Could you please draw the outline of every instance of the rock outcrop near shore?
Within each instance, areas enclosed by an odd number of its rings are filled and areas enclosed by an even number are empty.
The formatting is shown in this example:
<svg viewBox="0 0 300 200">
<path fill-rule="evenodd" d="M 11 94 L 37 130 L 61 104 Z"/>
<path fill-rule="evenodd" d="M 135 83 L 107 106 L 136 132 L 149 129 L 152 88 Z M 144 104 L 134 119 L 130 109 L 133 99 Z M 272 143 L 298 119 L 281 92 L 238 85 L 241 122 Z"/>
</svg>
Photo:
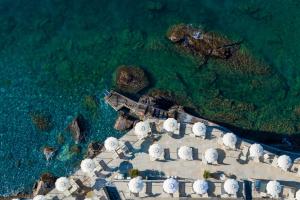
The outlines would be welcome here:
<svg viewBox="0 0 300 200">
<path fill-rule="evenodd" d="M 69 130 L 71 133 L 76 143 L 80 143 L 84 138 L 84 132 L 86 128 L 85 121 L 82 115 L 78 115 L 78 116 L 74 118 L 70 124 L 68 125 L 67 130 Z"/>
<path fill-rule="evenodd" d="M 149 80 L 145 72 L 142 68 L 138 67 L 130 66 L 121 66 L 117 69 L 116 76 L 116 84 L 117 88 L 123 92 L 130 93 L 136 93 L 146 88 L 149 84 Z"/>
<path fill-rule="evenodd" d="M 44 195 L 51 191 L 55 186 L 55 182 L 57 178 L 51 174 L 49 173 L 43 173 L 40 178 L 36 183 L 33 188 L 33 196 L 40 195 Z"/>
<path fill-rule="evenodd" d="M 119 115 L 115 123 L 114 127 L 116 130 L 123 131 L 127 130 L 133 127 L 135 120 L 133 119 L 128 115 L 121 112 L 119 112 Z"/>
<path fill-rule="evenodd" d="M 97 156 L 101 151 L 104 146 L 103 143 L 99 142 L 93 142 L 88 145 L 87 157 L 89 158 L 93 158 Z"/>
</svg>

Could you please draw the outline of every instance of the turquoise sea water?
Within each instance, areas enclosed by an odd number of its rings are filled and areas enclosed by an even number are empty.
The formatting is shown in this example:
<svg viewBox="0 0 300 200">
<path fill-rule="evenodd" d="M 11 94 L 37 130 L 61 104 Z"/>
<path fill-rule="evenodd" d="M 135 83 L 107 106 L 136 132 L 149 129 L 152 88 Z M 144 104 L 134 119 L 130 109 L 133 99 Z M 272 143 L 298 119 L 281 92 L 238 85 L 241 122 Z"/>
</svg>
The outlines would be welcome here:
<svg viewBox="0 0 300 200">
<path fill-rule="evenodd" d="M 109 135 L 119 136 L 123 134 L 112 130 L 116 114 L 102 100 L 105 89 L 110 89 L 113 84 L 113 73 L 120 64 L 142 66 L 151 76 L 152 88 L 157 88 L 173 92 L 182 104 L 195 108 L 203 117 L 252 131 L 253 135 L 260 131 L 282 134 L 297 134 L 300 129 L 300 49 L 300 2 L 296 0 L 279 1 L 247 0 L 236 1 L 232 0 L 143 0 L 27 0 L 0 0 L 0 128 L 0 195 L 6 195 L 19 191 L 30 191 L 34 182 L 42 172 L 49 171 L 58 176 L 69 174 L 77 167 L 89 141 L 102 140 Z M 168 27 L 178 23 L 191 23 L 209 30 L 213 30 L 234 39 L 244 41 L 243 46 L 249 50 L 256 59 L 261 59 L 272 68 L 272 73 L 266 76 L 255 75 L 241 72 L 213 62 L 199 69 L 199 62 L 191 56 L 178 52 L 165 36 Z M 79 113 L 83 114 L 91 126 L 85 142 L 81 144 L 82 154 L 70 155 L 68 150 L 74 143 L 70 134 L 65 129 L 69 121 Z M 50 114 L 53 127 L 49 132 L 39 132 L 32 123 L 31 115 L 34 111 Z M 53 160 L 47 164 L 41 150 L 45 145 L 52 146 L 59 150 Z M 96 111 L 87 109 L 84 103 L 85 96 L 96 96 L 99 102 Z M 59 134 L 64 135 L 65 141 L 62 145 L 58 143 L 57 138 Z"/>
</svg>

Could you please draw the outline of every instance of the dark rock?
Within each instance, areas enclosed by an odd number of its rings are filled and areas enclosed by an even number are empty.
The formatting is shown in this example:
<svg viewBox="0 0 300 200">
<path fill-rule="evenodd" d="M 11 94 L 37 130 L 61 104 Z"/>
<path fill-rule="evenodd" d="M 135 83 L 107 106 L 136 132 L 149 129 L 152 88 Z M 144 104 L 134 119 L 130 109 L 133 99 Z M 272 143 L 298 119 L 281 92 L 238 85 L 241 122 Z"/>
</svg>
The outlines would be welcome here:
<svg viewBox="0 0 300 200">
<path fill-rule="evenodd" d="M 47 161 L 49 161 L 53 157 L 55 153 L 55 149 L 51 147 L 45 147 L 43 150 L 43 152 L 45 156 Z"/>
<path fill-rule="evenodd" d="M 135 120 L 132 119 L 127 115 L 123 113 L 119 113 L 119 115 L 114 126 L 115 129 L 121 131 L 127 130 L 133 127 L 133 125 L 135 121 Z"/>
<path fill-rule="evenodd" d="M 49 173 L 44 173 L 40 178 L 35 184 L 33 188 L 33 194 L 34 196 L 39 195 L 44 195 L 51 191 L 55 186 L 55 182 L 57 178 L 51 174 Z"/>
<path fill-rule="evenodd" d="M 69 124 L 67 129 L 72 133 L 73 138 L 77 144 L 78 143 L 81 142 L 84 138 L 85 125 L 85 121 L 82 115 L 79 115 Z"/>
<path fill-rule="evenodd" d="M 147 87 L 149 85 L 149 81 L 143 69 L 138 67 L 128 66 L 121 66 L 117 69 L 116 78 L 116 84 L 118 88 L 119 89 L 124 92 L 131 93 L 136 93 Z"/>
<path fill-rule="evenodd" d="M 93 158 L 97 156 L 101 151 L 104 145 L 102 144 L 104 143 L 97 142 L 93 142 L 88 145 L 87 157 L 89 158 Z"/>
</svg>

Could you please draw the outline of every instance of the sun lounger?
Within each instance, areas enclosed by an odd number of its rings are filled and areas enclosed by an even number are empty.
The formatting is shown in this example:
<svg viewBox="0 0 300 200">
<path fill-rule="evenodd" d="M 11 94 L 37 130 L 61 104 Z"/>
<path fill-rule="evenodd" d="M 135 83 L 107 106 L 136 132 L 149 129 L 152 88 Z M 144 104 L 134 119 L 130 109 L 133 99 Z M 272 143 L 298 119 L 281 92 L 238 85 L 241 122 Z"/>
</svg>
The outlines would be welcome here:
<svg viewBox="0 0 300 200">
<path fill-rule="evenodd" d="M 179 190 L 178 190 L 180 198 L 181 197 L 185 197 L 186 195 L 185 186 L 185 182 L 179 182 Z"/>
<path fill-rule="evenodd" d="M 113 170 L 109 167 L 108 166 L 105 162 L 106 161 L 101 160 L 100 159 L 99 164 L 103 170 L 104 171 L 111 171 Z"/>
</svg>

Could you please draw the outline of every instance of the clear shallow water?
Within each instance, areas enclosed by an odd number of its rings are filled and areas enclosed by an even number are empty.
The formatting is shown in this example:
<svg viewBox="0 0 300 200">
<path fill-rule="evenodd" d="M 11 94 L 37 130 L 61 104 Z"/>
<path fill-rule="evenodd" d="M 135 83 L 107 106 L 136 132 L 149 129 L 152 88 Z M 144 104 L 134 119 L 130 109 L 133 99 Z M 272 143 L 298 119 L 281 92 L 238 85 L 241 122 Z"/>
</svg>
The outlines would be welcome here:
<svg viewBox="0 0 300 200">
<path fill-rule="evenodd" d="M 264 131 L 282 134 L 294 134 L 299 132 L 300 124 L 300 113 L 295 112 L 299 106 L 300 72 L 299 63 L 300 55 L 298 37 L 300 33 L 300 25 L 299 2 L 295 0 L 279 1 L 265 1 L 259 0 L 249 1 L 209 0 L 205 1 L 179 0 L 144 1 L 133 0 L 129 1 L 81 0 L 46 0 L 16 1 L 0 0 L 0 113 L 0 177 L 1 181 L 0 194 L 4 195 L 17 191 L 29 191 L 35 181 L 42 172 L 49 171 L 59 176 L 70 173 L 79 162 L 82 155 L 68 157 L 63 151 L 74 144 L 70 134 L 64 130 L 70 118 L 81 112 L 91 125 L 86 142 L 82 144 L 83 152 L 88 142 L 94 140 L 102 140 L 108 135 L 120 136 L 122 134 L 113 130 L 113 125 L 116 114 L 104 102 L 100 101 L 96 117 L 83 106 L 84 96 L 95 95 L 101 100 L 104 90 L 112 86 L 113 73 L 119 65 L 126 64 L 142 66 L 148 71 L 152 79 L 152 87 L 172 91 L 184 105 L 195 107 L 201 115 L 209 119 L 224 122 L 238 127 L 255 131 Z M 164 36 L 169 26 L 177 23 L 192 23 L 225 34 L 234 39 L 243 39 L 245 47 L 249 49 L 256 58 L 260 58 L 273 68 L 273 74 L 266 76 L 259 76 L 241 73 L 224 66 L 211 62 L 206 67 L 199 69 L 199 63 L 191 56 L 179 54 Z M 42 133 L 36 130 L 31 121 L 30 112 L 39 111 L 51 113 L 54 126 L 50 132 Z M 58 155 L 47 165 L 41 150 L 46 144 L 58 148 Z M 62 145 L 58 144 L 57 139 L 59 133 L 64 134 L 66 142 Z"/>
</svg>

